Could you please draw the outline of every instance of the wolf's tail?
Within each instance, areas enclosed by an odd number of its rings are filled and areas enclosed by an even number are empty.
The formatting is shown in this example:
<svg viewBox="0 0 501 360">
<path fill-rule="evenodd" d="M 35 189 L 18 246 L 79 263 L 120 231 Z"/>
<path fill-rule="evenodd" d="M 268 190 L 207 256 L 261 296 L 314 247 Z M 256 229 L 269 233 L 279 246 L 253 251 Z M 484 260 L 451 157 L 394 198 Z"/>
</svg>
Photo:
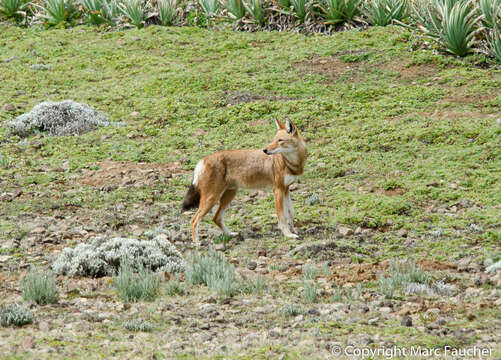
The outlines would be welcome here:
<svg viewBox="0 0 501 360">
<path fill-rule="evenodd" d="M 184 210 L 188 210 L 193 208 L 197 208 L 199 207 L 200 199 L 200 192 L 197 186 L 198 185 L 191 184 L 184 198 L 183 204 L 182 205 L 182 209 Z"/>
</svg>

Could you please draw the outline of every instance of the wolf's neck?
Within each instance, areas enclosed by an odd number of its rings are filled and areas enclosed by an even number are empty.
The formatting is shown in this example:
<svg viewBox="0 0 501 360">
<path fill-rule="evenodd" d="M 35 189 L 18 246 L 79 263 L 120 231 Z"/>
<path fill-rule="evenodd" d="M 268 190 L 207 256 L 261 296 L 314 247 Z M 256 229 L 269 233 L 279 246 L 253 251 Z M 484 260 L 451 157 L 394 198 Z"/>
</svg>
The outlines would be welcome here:
<svg viewBox="0 0 501 360">
<path fill-rule="evenodd" d="M 281 154 L 283 159 L 286 166 L 292 174 L 293 175 L 300 175 L 303 173 L 304 169 L 304 165 L 306 157 L 306 150 L 302 150 L 296 153 L 283 153 Z"/>
</svg>

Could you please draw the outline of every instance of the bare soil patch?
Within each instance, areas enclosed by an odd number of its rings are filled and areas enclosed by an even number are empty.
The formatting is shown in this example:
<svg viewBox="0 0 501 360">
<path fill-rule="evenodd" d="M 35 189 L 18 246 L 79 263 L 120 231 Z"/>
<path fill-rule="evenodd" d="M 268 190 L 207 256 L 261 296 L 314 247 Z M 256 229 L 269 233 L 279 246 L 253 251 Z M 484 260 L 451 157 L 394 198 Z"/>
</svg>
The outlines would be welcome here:
<svg viewBox="0 0 501 360">
<path fill-rule="evenodd" d="M 357 71 L 365 62 L 345 62 L 335 56 L 329 57 L 315 57 L 309 60 L 297 63 L 299 66 L 303 68 L 302 75 L 309 74 L 321 74 L 326 76 L 330 79 L 334 79 L 342 75 L 349 75 L 350 79 L 354 81 L 361 81 L 362 79 L 361 73 Z"/>
<path fill-rule="evenodd" d="M 383 66 L 383 69 L 393 71 L 398 73 L 397 78 L 404 80 L 412 80 L 422 78 L 429 77 L 439 72 L 439 68 L 433 64 L 427 64 L 413 65 L 409 66 L 405 60 L 398 59 L 400 60 L 395 60 Z"/>
<path fill-rule="evenodd" d="M 82 184 L 100 188 L 109 186 L 122 187 L 132 186 L 130 187 L 139 187 L 146 186 L 159 181 L 165 181 L 177 174 L 188 173 L 182 167 L 179 162 L 159 164 L 160 163 L 150 163 L 118 162 L 107 160 L 94 164 L 94 166 L 98 166 L 98 170 L 85 170 L 82 175 L 80 182 Z"/>
</svg>

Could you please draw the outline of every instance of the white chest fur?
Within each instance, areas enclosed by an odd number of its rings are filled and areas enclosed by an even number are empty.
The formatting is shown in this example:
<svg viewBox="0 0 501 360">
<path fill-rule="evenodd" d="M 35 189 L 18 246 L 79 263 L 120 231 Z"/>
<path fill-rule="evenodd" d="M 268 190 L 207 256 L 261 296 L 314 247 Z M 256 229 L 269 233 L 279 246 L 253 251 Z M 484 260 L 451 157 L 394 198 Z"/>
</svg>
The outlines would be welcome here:
<svg viewBox="0 0 501 360">
<path fill-rule="evenodd" d="M 298 180 L 299 176 L 293 175 L 285 174 L 284 179 L 284 184 L 285 186 L 289 186 L 290 185 Z"/>
</svg>

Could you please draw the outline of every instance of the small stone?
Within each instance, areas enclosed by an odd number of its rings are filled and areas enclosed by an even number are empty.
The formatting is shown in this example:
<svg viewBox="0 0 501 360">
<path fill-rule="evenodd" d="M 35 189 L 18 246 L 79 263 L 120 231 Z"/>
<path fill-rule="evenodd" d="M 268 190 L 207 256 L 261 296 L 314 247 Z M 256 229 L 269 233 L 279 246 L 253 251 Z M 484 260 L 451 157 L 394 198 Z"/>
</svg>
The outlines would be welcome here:
<svg viewBox="0 0 501 360">
<path fill-rule="evenodd" d="M 376 326 L 379 321 L 379 318 L 373 318 L 368 320 L 368 325 L 375 326 Z"/>
<path fill-rule="evenodd" d="M 374 340 L 370 337 L 364 337 L 361 341 L 362 344 L 364 345 L 368 345 L 374 343 Z"/>
<path fill-rule="evenodd" d="M 3 110 L 8 111 L 6 112 L 11 112 L 15 111 L 15 106 L 12 104 L 6 104 L 5 106 L 4 104 Z"/>
<path fill-rule="evenodd" d="M 215 244 L 214 249 L 217 251 L 224 251 L 225 249 L 225 243 L 217 243 L 219 244 Z"/>
<path fill-rule="evenodd" d="M 446 320 L 443 318 L 439 318 L 437 321 L 438 325 L 443 326 L 446 324 Z"/>
<path fill-rule="evenodd" d="M 403 229 L 401 229 L 397 231 L 396 234 L 399 237 L 405 237 L 403 238 L 407 237 L 408 233 L 407 230 Z"/>
<path fill-rule="evenodd" d="M 266 250 L 264 249 L 260 249 L 259 251 L 258 249 L 257 255 L 260 256 L 266 256 L 267 254 Z"/>
<path fill-rule="evenodd" d="M 341 226 L 338 227 L 338 232 L 343 236 L 348 236 L 353 234 L 353 230 L 347 227 Z"/>
<path fill-rule="evenodd" d="M 355 234 L 357 235 L 362 233 L 362 228 L 359 226 L 355 229 L 354 234 Z"/>
<path fill-rule="evenodd" d="M 134 111 L 129 114 L 131 115 L 129 116 L 134 117 L 139 115 L 139 112 L 135 111 Z"/>
<path fill-rule="evenodd" d="M 250 270 L 255 270 L 257 266 L 257 263 L 254 261 L 252 261 L 247 264 L 247 268 Z"/>
<path fill-rule="evenodd" d="M 210 329 L 210 325 L 208 323 L 206 324 L 202 324 L 199 328 L 202 330 L 208 330 Z"/>
<path fill-rule="evenodd" d="M 27 349 L 33 349 L 35 346 L 34 342 L 32 338 L 26 338 L 22 340 L 21 344 L 22 348 Z"/>
<path fill-rule="evenodd" d="M 392 309 L 389 307 L 381 307 L 380 310 L 381 313 L 384 314 L 388 314 L 392 312 Z"/>
<path fill-rule="evenodd" d="M 412 318 L 409 316 L 404 316 L 402 319 L 401 324 L 402 326 L 411 327 L 413 325 Z"/>
<path fill-rule="evenodd" d="M 497 125 L 501 125 L 501 118 L 498 118 L 496 121 Z"/>
<path fill-rule="evenodd" d="M 41 234 L 45 232 L 47 230 L 43 227 L 37 227 L 33 229 L 30 232 L 30 234 L 36 235 L 37 234 Z"/>
</svg>

